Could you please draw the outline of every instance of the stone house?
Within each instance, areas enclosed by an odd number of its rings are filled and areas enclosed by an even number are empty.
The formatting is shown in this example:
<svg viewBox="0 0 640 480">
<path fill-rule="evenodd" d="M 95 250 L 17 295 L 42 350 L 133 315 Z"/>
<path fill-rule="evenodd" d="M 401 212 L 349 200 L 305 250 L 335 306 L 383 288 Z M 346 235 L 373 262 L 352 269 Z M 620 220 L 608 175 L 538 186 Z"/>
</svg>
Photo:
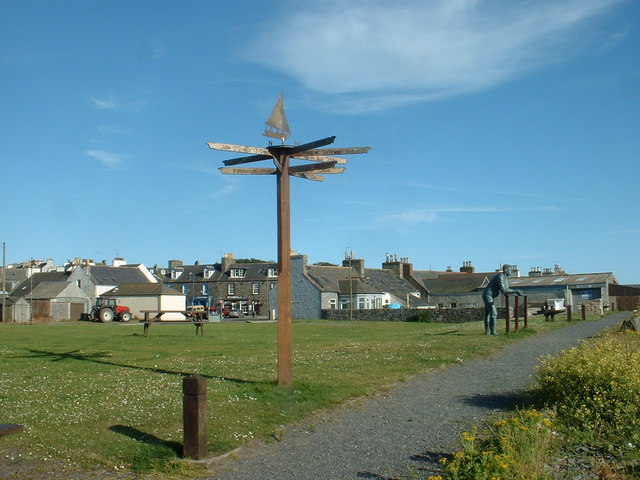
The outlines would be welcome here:
<svg viewBox="0 0 640 480">
<path fill-rule="evenodd" d="M 384 309 L 393 303 L 413 308 L 426 304 L 422 296 L 424 289 L 417 288 L 405 279 L 398 277 L 394 271 L 386 268 L 365 268 L 365 260 L 348 257 L 342 262 L 342 266 L 324 265 L 308 265 L 306 255 L 293 255 L 291 259 L 292 293 L 292 317 L 298 319 L 307 319 L 322 318 L 322 310 L 345 310 L 354 309 L 363 310 Z M 274 288 L 272 292 L 272 305 L 277 308 L 277 292 Z"/>
<path fill-rule="evenodd" d="M 247 315 L 255 311 L 257 315 L 267 315 L 270 310 L 269 305 L 269 290 L 277 284 L 278 272 L 277 264 L 270 262 L 248 261 L 237 261 L 232 254 L 227 253 L 222 256 L 221 263 L 185 265 L 179 260 L 170 260 L 167 268 L 153 267 L 152 271 L 160 281 L 186 295 L 187 304 L 203 305 L 217 310 L 220 308 L 240 311 Z"/>
</svg>

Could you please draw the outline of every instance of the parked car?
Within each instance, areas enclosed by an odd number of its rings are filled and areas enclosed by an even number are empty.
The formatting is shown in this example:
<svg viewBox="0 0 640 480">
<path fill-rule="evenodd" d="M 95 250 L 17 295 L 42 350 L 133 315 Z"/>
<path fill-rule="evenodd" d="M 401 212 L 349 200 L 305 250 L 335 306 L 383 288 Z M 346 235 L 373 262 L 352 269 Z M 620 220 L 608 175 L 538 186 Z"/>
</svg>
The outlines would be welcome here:
<svg viewBox="0 0 640 480">
<path fill-rule="evenodd" d="M 187 317 L 203 319 L 208 319 L 209 317 L 208 313 L 204 306 L 200 305 L 191 305 L 186 307 L 187 309 Z"/>
<path fill-rule="evenodd" d="M 240 318 L 244 316 L 244 315 L 241 311 L 235 310 L 225 309 L 223 312 L 223 317 L 228 318 Z"/>
</svg>

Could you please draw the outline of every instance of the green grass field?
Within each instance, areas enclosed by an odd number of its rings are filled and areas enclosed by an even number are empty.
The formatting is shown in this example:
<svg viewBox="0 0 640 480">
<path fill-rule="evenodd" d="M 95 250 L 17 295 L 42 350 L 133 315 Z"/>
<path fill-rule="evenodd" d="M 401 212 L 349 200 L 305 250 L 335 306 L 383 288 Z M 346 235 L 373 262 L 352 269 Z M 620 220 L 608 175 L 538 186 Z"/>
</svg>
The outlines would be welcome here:
<svg viewBox="0 0 640 480">
<path fill-rule="evenodd" d="M 564 315 L 549 323 L 537 316 L 529 321 L 529 331 L 508 336 L 486 337 L 480 322 L 457 324 L 385 322 L 341 322 L 315 321 L 293 322 L 293 388 L 277 387 L 277 324 L 236 323 L 206 324 L 204 337 L 197 337 L 192 325 L 151 326 L 149 338 L 143 337 L 141 324 L 106 324 L 79 322 L 28 325 L 0 324 L 0 422 L 25 424 L 25 433 L 2 438 L 2 445 L 38 458 L 53 458 L 81 468 L 103 467 L 162 471 L 180 455 L 182 439 L 182 378 L 193 373 L 208 378 L 209 450 L 212 454 L 226 452 L 254 438 L 270 439 L 285 425 L 301 420 L 314 411 L 331 408 L 349 400 L 379 391 L 414 375 L 491 352 L 526 335 L 566 326 Z"/>
</svg>

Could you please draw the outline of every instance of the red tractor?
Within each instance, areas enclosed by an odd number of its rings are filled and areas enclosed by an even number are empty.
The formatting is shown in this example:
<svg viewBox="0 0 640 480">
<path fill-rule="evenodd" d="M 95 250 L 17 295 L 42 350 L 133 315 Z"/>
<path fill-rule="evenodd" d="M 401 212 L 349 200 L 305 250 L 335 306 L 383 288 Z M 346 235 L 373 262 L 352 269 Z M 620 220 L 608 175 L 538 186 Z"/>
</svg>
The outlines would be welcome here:
<svg viewBox="0 0 640 480">
<path fill-rule="evenodd" d="M 116 299 L 111 297 L 97 297 L 95 306 L 94 306 L 90 314 L 90 319 L 94 321 L 109 322 L 113 320 L 117 317 L 118 320 L 122 322 L 127 322 L 131 320 L 132 316 L 129 308 L 128 307 L 116 304 Z"/>
</svg>

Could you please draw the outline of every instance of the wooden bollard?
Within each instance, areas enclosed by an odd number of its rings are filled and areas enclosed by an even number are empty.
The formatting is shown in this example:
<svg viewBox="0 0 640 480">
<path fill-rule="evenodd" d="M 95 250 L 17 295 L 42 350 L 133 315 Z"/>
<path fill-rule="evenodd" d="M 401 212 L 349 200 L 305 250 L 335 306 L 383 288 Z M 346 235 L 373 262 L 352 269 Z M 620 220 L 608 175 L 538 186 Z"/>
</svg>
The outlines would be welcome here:
<svg viewBox="0 0 640 480">
<path fill-rule="evenodd" d="M 566 308 L 567 314 L 567 321 L 570 322 L 572 321 L 572 305 L 570 304 L 568 304 Z"/>
<path fill-rule="evenodd" d="M 524 328 L 527 329 L 528 327 L 528 299 L 526 295 L 523 297 L 524 323 Z"/>
<path fill-rule="evenodd" d="M 185 458 L 202 459 L 206 457 L 208 453 L 207 403 L 207 388 L 206 379 L 201 376 L 191 376 L 183 378 L 183 413 L 184 435 L 183 455 Z"/>
<path fill-rule="evenodd" d="M 583 321 L 587 320 L 586 319 L 586 305 L 583 303 L 581 306 L 581 316 Z"/>
<path fill-rule="evenodd" d="M 515 320 L 514 327 L 514 331 L 517 332 L 519 331 L 519 297 L 517 294 L 514 298 L 514 322 Z"/>
</svg>

